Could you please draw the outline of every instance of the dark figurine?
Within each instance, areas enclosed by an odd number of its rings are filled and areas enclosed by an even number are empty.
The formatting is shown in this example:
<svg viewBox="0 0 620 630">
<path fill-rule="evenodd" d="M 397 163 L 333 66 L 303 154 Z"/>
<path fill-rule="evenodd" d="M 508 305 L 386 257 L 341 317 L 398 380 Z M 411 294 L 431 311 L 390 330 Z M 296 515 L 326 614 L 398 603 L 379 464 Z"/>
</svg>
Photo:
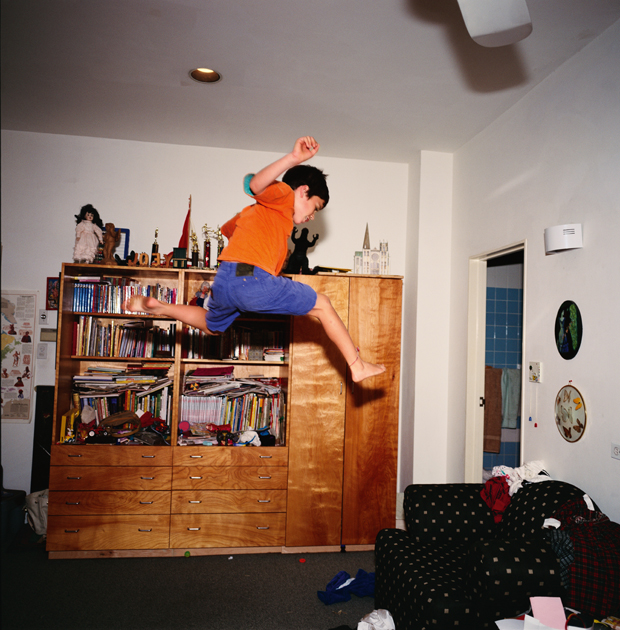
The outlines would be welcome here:
<svg viewBox="0 0 620 630">
<path fill-rule="evenodd" d="M 309 232 L 307 228 L 303 228 L 299 237 L 297 235 L 297 228 L 294 228 L 291 239 L 295 246 L 293 252 L 290 256 L 286 267 L 283 271 L 288 274 L 298 274 L 313 275 L 318 272 L 310 270 L 307 255 L 307 250 L 315 245 L 318 238 L 318 234 L 314 235 L 312 241 L 307 238 Z"/>
<path fill-rule="evenodd" d="M 120 229 L 116 229 L 113 223 L 105 223 L 105 231 L 103 237 L 103 263 L 106 264 L 111 265 L 115 264 L 115 259 L 113 256 L 113 252 L 120 241 L 121 237 Z"/>
</svg>

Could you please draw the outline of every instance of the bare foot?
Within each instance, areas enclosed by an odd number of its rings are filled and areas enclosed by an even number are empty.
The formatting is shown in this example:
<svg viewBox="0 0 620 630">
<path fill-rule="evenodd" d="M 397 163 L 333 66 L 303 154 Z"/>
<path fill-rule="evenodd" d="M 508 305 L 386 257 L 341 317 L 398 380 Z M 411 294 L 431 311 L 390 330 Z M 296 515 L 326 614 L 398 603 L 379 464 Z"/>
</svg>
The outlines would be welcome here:
<svg viewBox="0 0 620 630">
<path fill-rule="evenodd" d="M 359 382 L 367 378 L 372 377 L 385 372 L 387 368 L 382 364 L 374 364 L 364 361 L 359 357 L 350 365 L 352 381 Z"/>
<path fill-rule="evenodd" d="M 164 305 L 156 299 L 152 297 L 138 296 L 133 296 L 122 304 L 122 309 L 131 312 L 144 312 L 155 315 L 159 314 L 163 314 Z"/>
</svg>

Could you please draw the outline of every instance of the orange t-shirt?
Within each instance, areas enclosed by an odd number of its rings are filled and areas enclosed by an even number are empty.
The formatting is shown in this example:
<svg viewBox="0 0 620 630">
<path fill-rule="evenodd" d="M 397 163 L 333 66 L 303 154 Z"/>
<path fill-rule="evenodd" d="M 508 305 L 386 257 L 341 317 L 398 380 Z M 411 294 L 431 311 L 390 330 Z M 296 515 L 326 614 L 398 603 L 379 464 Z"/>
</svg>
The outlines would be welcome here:
<svg viewBox="0 0 620 630">
<path fill-rule="evenodd" d="M 219 257 L 219 261 L 239 262 L 257 266 L 273 275 L 279 274 L 285 261 L 288 250 L 288 239 L 293 229 L 294 193 L 288 185 L 277 180 L 260 194 L 253 197 L 257 203 L 245 208 L 222 226 L 221 233 L 230 240 Z"/>
</svg>

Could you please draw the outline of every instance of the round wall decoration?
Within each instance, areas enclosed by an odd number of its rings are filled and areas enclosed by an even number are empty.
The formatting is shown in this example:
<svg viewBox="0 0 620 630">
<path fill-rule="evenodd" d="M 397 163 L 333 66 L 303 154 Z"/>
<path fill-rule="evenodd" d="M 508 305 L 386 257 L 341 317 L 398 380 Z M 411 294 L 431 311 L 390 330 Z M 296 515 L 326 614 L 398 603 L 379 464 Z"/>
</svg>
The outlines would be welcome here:
<svg viewBox="0 0 620 630">
<path fill-rule="evenodd" d="M 581 343 L 583 331 L 581 315 L 579 309 L 575 303 L 571 301 L 564 301 L 558 311 L 555 322 L 555 336 L 556 346 L 562 358 L 569 360 L 575 357 L 579 350 Z"/>
<path fill-rule="evenodd" d="M 555 404 L 555 420 L 557 428 L 564 439 L 569 442 L 576 442 L 583 436 L 586 426 L 586 407 L 583 397 L 577 388 L 569 384 L 561 388 L 556 397 Z"/>
</svg>

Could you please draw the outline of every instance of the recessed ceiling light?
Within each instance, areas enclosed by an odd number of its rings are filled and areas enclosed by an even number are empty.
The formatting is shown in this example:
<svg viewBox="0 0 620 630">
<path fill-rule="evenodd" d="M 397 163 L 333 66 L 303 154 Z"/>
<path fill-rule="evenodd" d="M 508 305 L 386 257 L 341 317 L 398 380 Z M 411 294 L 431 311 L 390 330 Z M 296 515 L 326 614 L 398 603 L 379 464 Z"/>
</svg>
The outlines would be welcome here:
<svg viewBox="0 0 620 630">
<path fill-rule="evenodd" d="M 189 74 L 191 78 L 198 82 L 203 83 L 215 83 L 221 80 L 221 75 L 217 72 L 211 69 L 207 68 L 197 68 L 190 71 Z"/>
</svg>

